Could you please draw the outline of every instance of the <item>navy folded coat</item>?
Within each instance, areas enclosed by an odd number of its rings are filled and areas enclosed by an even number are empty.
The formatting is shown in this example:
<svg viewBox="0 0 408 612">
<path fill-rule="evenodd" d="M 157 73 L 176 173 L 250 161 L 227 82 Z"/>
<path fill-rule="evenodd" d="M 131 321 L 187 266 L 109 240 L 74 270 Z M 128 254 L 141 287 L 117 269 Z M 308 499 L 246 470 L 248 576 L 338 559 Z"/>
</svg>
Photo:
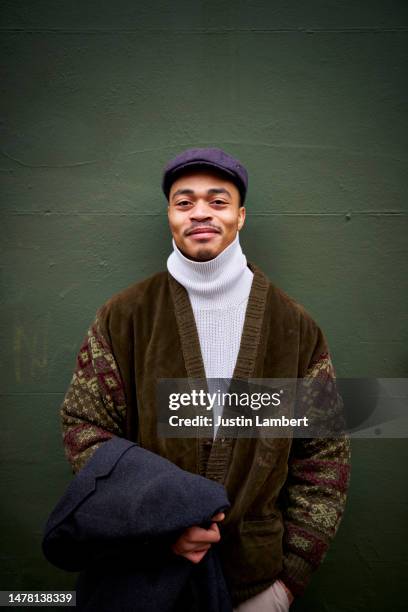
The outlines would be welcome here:
<svg viewBox="0 0 408 612">
<path fill-rule="evenodd" d="M 56 566 L 65 570 L 81 572 L 77 584 L 77 608 L 85 611 L 195 612 L 231 612 L 232 606 L 216 550 L 217 546 L 213 545 L 200 563 L 195 564 L 171 552 L 171 545 L 187 527 L 195 525 L 208 526 L 213 515 L 229 507 L 226 491 L 219 483 L 181 469 L 169 461 L 122 438 L 115 437 L 100 446 L 73 480 L 48 519 L 42 545 L 45 557 Z"/>
</svg>

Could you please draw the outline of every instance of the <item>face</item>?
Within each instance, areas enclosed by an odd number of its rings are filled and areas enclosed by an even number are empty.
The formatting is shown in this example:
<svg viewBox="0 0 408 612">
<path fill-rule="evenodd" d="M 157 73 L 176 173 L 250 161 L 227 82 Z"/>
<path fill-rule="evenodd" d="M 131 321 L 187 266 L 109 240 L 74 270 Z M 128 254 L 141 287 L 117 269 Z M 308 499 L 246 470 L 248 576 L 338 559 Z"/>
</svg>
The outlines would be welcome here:
<svg viewBox="0 0 408 612">
<path fill-rule="evenodd" d="M 168 215 L 170 228 L 176 245 L 185 256 L 195 261 L 206 261 L 214 258 L 233 242 L 238 232 L 243 226 L 245 219 L 245 208 L 239 206 L 240 200 L 240 195 L 236 185 L 217 173 L 198 170 L 193 170 L 177 178 L 172 185 L 169 196 Z"/>
</svg>

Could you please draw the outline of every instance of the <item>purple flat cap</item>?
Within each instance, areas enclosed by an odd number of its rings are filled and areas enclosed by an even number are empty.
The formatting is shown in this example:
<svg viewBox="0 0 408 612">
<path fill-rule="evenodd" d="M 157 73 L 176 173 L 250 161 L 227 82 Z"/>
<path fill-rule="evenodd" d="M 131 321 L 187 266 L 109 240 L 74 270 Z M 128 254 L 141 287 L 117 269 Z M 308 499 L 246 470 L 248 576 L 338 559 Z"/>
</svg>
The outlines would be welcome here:
<svg viewBox="0 0 408 612">
<path fill-rule="evenodd" d="M 240 162 L 229 155 L 222 150 L 217 148 L 195 148 L 184 151 L 168 162 L 164 169 L 162 184 L 163 192 L 168 200 L 171 184 L 182 174 L 184 170 L 189 170 L 193 168 L 212 168 L 226 175 L 229 180 L 235 184 L 239 191 L 241 196 L 241 206 L 244 202 L 248 185 L 248 175 L 246 169 Z"/>
</svg>

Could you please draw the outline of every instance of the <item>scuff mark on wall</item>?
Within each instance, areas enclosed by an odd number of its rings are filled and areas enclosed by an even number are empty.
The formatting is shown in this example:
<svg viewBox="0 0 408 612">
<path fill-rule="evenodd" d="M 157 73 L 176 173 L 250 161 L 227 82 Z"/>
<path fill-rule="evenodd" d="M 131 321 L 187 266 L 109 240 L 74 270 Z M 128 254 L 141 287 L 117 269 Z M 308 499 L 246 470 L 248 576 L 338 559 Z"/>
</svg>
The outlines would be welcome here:
<svg viewBox="0 0 408 612">
<path fill-rule="evenodd" d="M 46 313 L 40 328 L 34 329 L 25 321 L 20 320 L 15 323 L 14 330 L 13 352 L 14 356 L 14 368 L 15 380 L 17 384 L 24 384 L 24 380 L 28 377 L 32 381 L 37 379 L 47 373 L 48 361 L 50 313 Z"/>
</svg>

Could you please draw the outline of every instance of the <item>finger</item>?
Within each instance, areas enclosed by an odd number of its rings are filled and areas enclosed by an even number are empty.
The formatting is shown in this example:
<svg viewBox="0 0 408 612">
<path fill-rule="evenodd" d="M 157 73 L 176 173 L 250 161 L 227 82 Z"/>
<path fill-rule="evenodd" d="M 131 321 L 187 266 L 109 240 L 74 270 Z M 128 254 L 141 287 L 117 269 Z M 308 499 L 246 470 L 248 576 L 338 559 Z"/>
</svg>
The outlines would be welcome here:
<svg viewBox="0 0 408 612">
<path fill-rule="evenodd" d="M 194 550 L 190 552 L 207 552 L 211 547 L 211 545 L 209 544 L 207 545 L 198 547 Z"/>
<path fill-rule="evenodd" d="M 220 533 L 218 527 L 216 523 L 212 523 L 209 529 L 205 529 L 198 527 L 193 527 L 188 529 L 181 537 L 186 543 L 192 544 L 196 545 L 202 543 L 202 544 L 218 542 L 220 538 Z"/>
<path fill-rule="evenodd" d="M 211 543 L 205 543 L 201 542 L 193 543 L 186 543 L 182 541 L 178 543 L 177 542 L 174 546 L 183 554 L 184 553 L 195 552 L 204 550 L 208 550 L 211 546 Z"/>
<path fill-rule="evenodd" d="M 215 522 L 218 522 L 224 520 L 225 516 L 226 515 L 222 512 L 220 512 L 213 516 L 211 520 Z"/>
<path fill-rule="evenodd" d="M 210 541 L 214 542 L 218 542 L 221 538 L 220 531 L 218 526 L 216 522 L 212 523 L 210 527 L 207 531 L 207 533 L 212 534 L 213 539 Z"/>
<path fill-rule="evenodd" d="M 196 564 L 200 562 L 206 554 L 208 550 L 203 550 L 205 551 L 199 551 L 187 553 L 183 556 L 190 561 Z"/>
<path fill-rule="evenodd" d="M 220 541 L 221 537 L 220 531 L 218 525 L 214 521 L 206 531 L 206 542 L 216 543 Z"/>
<path fill-rule="evenodd" d="M 218 533 L 214 531 L 206 530 L 205 537 L 193 539 L 179 538 L 178 544 L 186 551 L 194 550 L 208 546 L 217 542 L 221 539 L 218 531 Z"/>
<path fill-rule="evenodd" d="M 220 532 L 217 523 L 212 523 L 208 530 L 204 530 L 196 531 L 188 536 L 182 537 L 180 539 L 184 547 L 189 550 L 196 549 L 198 545 L 198 547 L 219 542 L 221 538 Z"/>
<path fill-rule="evenodd" d="M 197 552 L 207 552 L 211 546 L 211 544 L 201 544 L 203 543 L 193 545 L 182 543 L 184 542 L 180 541 L 172 545 L 172 549 L 174 553 L 184 556 L 187 554 Z"/>
</svg>

